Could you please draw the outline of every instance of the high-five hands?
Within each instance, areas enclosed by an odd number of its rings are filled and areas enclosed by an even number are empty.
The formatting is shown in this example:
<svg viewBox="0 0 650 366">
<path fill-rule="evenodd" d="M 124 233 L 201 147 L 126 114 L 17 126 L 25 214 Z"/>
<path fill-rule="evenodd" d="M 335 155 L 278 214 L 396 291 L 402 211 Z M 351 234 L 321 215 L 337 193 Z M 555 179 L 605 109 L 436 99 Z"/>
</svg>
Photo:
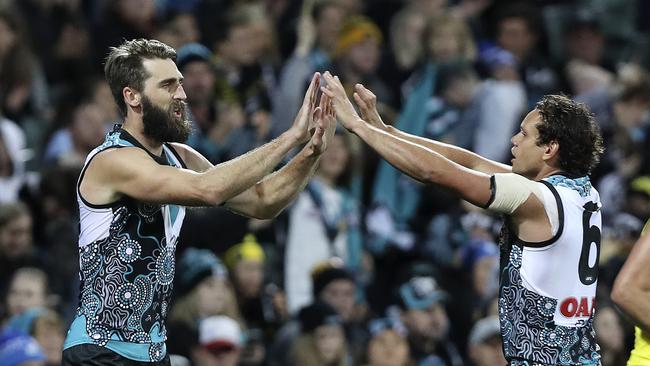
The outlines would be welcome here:
<svg viewBox="0 0 650 366">
<path fill-rule="evenodd" d="M 315 129 L 309 143 L 315 155 L 320 155 L 326 150 L 329 142 L 334 134 L 336 127 L 336 114 L 330 97 L 322 93 L 321 96 L 319 106 L 315 109 L 313 117 Z"/>
<path fill-rule="evenodd" d="M 332 99 L 332 103 L 339 121 L 345 128 L 353 132 L 354 128 L 359 125 L 365 123 L 359 116 L 354 107 L 348 98 L 342 84 L 337 76 L 334 76 L 328 72 L 326 72 L 322 75 L 327 85 L 321 87 L 322 93 Z"/>
<path fill-rule="evenodd" d="M 300 143 L 304 143 L 310 140 L 314 127 L 314 114 L 316 107 L 316 103 L 318 95 L 321 75 L 317 72 L 313 77 L 305 94 L 302 105 L 298 112 L 290 129 Z"/>
<path fill-rule="evenodd" d="M 355 91 L 353 95 L 354 100 L 358 107 L 362 117 L 366 122 L 375 127 L 382 130 L 386 130 L 388 126 L 384 123 L 379 114 L 377 108 L 377 99 L 374 93 L 373 93 L 362 84 L 355 84 Z"/>
</svg>

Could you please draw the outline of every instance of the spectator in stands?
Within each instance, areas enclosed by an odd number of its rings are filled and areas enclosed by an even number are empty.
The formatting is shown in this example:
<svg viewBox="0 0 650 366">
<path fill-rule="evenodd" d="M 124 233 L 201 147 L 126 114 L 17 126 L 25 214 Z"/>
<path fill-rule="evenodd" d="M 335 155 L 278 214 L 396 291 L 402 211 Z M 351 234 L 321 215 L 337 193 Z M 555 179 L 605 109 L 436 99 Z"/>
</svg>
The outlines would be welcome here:
<svg viewBox="0 0 650 366">
<path fill-rule="evenodd" d="M 238 322 L 226 316 L 210 316 L 200 321 L 198 328 L 198 345 L 192 349 L 192 360 L 196 366 L 237 366 L 241 355 L 243 344 L 244 336 Z"/>
<path fill-rule="evenodd" d="M 30 336 L 12 331 L 3 331 L 0 335 L 0 358 L 2 366 L 45 366 L 46 357 L 36 341 Z"/>
<path fill-rule="evenodd" d="M 24 267 L 17 270 L 13 276 L 9 284 L 9 290 L 6 298 L 7 304 L 7 319 L 11 320 L 12 318 L 22 314 L 26 311 L 33 308 L 47 308 L 54 305 L 55 299 L 49 295 L 47 275 L 40 269 L 29 267 Z"/>
<path fill-rule="evenodd" d="M 390 316 L 386 318 L 380 318 L 372 320 L 369 324 L 370 338 L 367 350 L 367 366 L 414 366 L 415 364 L 410 356 L 410 350 L 405 327 L 399 320 L 399 318 Z"/>
<path fill-rule="evenodd" d="M 499 10 L 496 21 L 496 32 L 495 39 L 498 46 L 513 54 L 519 67 L 520 77 L 526 87 L 526 92 L 528 100 L 528 109 L 532 109 L 534 105 L 543 95 L 557 93 L 562 86 L 558 77 L 557 72 L 551 63 L 546 59 L 541 46 L 543 32 L 539 9 L 527 2 L 516 2 L 514 3 L 505 3 Z"/>
<path fill-rule="evenodd" d="M 498 317 L 492 316 L 480 320 L 475 324 L 471 331 L 468 342 L 469 346 L 468 352 L 469 358 L 474 366 L 506 365 L 506 361 L 503 354 L 500 327 Z"/>
<path fill-rule="evenodd" d="M 310 273 L 316 265 L 334 256 L 342 259 L 346 267 L 357 275 L 361 273 L 362 241 L 360 222 L 360 203 L 351 195 L 350 182 L 354 163 L 350 137 L 345 131 L 338 131 L 331 142 L 332 147 L 324 153 L 314 177 L 308 184 L 289 211 L 288 230 L 284 258 L 285 287 L 287 294 L 289 312 L 294 312 L 313 301 Z"/>
<path fill-rule="evenodd" d="M 0 203 L 8 203 L 15 202 L 18 198 L 19 192 L 25 183 L 26 178 L 25 173 L 25 135 L 22 129 L 14 122 L 4 117 L 0 113 Z"/>
<path fill-rule="evenodd" d="M 291 365 L 296 366 L 343 366 L 352 365 L 351 359 L 347 352 L 347 348 L 342 324 L 342 320 L 336 310 L 326 303 L 320 302 L 316 302 L 300 310 L 299 316 L 301 331 L 300 335 L 293 343 L 291 349 Z"/>
<path fill-rule="evenodd" d="M 401 319 L 407 330 L 411 354 L 417 364 L 429 362 L 433 364 L 440 363 L 450 366 L 463 366 L 463 361 L 455 345 L 448 340 L 450 325 L 444 303 L 447 296 L 438 286 L 434 278 L 430 277 L 414 277 L 399 287 L 398 292 L 399 305 L 402 312 Z"/>
<path fill-rule="evenodd" d="M 15 271 L 22 267 L 29 266 L 40 268 L 46 268 L 45 261 L 40 252 L 34 244 L 32 232 L 33 230 L 33 222 L 32 215 L 28 208 L 21 202 L 9 204 L 0 204 L 0 298 L 4 298 L 7 293 L 10 280 L 13 276 Z"/>
<path fill-rule="evenodd" d="M 30 307 L 29 309 L 11 318 L 6 328 L 23 334 L 27 334 L 31 336 L 35 339 L 45 355 L 46 366 L 57 366 L 61 365 L 62 357 L 62 351 L 65 334 L 64 324 L 60 316 L 52 310 L 41 307 Z"/>
<path fill-rule="evenodd" d="M 175 292 L 176 300 L 169 317 L 170 322 L 181 322 L 195 329 L 200 320 L 213 315 L 225 315 L 241 323 L 241 318 L 233 291 L 224 265 L 213 253 L 206 249 L 187 248 L 178 263 L 178 272 L 177 286 Z"/>
<path fill-rule="evenodd" d="M 324 70 L 331 68 L 338 35 L 347 11 L 343 4 L 334 0 L 310 0 L 302 2 L 302 8 L 298 19 L 296 32 L 297 42 L 292 54 L 285 62 L 281 72 L 277 91 L 276 104 L 273 113 L 273 126 L 272 135 L 276 136 L 287 127 L 293 112 L 299 108 L 304 93 L 311 77 L 315 71 Z"/>
</svg>

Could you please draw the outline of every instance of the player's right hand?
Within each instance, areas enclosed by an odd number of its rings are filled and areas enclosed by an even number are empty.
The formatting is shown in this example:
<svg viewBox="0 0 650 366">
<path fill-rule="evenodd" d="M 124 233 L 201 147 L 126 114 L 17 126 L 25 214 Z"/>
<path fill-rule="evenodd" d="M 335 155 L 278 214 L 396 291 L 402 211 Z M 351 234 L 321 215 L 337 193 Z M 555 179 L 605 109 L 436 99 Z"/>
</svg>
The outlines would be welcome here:
<svg viewBox="0 0 650 366">
<path fill-rule="evenodd" d="M 355 85 L 355 91 L 353 95 L 354 100 L 358 107 L 361 114 L 362 119 L 369 123 L 370 125 L 383 130 L 387 130 L 387 125 L 382 120 L 378 112 L 376 103 L 377 101 L 376 95 L 369 90 L 361 83 Z"/>
</svg>

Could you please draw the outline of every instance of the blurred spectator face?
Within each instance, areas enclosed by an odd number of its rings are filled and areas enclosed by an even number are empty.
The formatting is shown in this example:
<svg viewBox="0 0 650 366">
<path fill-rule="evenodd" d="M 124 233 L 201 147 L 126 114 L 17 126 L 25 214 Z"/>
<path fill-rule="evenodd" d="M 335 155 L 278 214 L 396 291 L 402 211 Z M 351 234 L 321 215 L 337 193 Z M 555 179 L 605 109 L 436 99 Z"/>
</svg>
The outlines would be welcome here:
<svg viewBox="0 0 650 366">
<path fill-rule="evenodd" d="M 254 45 L 254 49 L 255 59 L 259 59 L 273 54 L 275 49 L 275 39 L 274 34 L 275 30 L 269 18 L 265 16 L 261 16 L 254 21 L 251 25 L 252 40 Z"/>
<path fill-rule="evenodd" d="M 403 68 L 412 66 L 416 63 L 423 52 L 422 40 L 426 29 L 426 18 L 424 14 L 414 11 L 400 11 L 392 20 L 390 30 L 390 37 L 391 47 L 395 57 Z"/>
<path fill-rule="evenodd" d="M 210 352 L 208 351 L 202 352 L 202 356 L 196 357 L 198 359 L 195 363 L 196 366 L 237 366 L 239 361 L 239 350 L 230 350 L 232 351 Z"/>
<path fill-rule="evenodd" d="M 220 55 L 230 62 L 242 66 L 246 66 L 254 64 L 258 55 L 256 49 L 257 44 L 253 41 L 256 34 L 256 28 L 251 24 L 241 24 L 232 27 L 229 32 L 226 40 L 220 44 L 219 49 Z"/>
<path fill-rule="evenodd" d="M 469 356 L 474 366 L 479 366 L 505 365 L 507 362 L 504 357 L 503 352 L 501 338 L 497 336 L 488 339 L 481 343 L 474 345 L 470 345 Z"/>
<path fill-rule="evenodd" d="M 41 347 L 46 357 L 47 364 L 54 365 L 60 365 L 62 360 L 62 352 L 65 336 L 63 325 L 60 318 L 55 313 L 51 312 L 48 316 L 41 316 L 36 319 L 34 325 L 33 336 Z"/>
<path fill-rule="evenodd" d="M 30 214 L 22 214 L 9 221 L 4 227 L 0 228 L 0 252 L 3 257 L 13 260 L 30 255 L 33 249 L 32 234 L 32 219 Z"/>
<path fill-rule="evenodd" d="M 373 336 L 368 345 L 368 358 L 370 366 L 406 366 L 409 361 L 409 356 L 410 350 L 406 339 L 401 336 L 393 329 L 386 329 Z"/>
<path fill-rule="evenodd" d="M 182 71 L 184 77 L 183 86 L 187 95 L 187 100 L 189 104 L 195 104 L 204 105 L 212 102 L 213 94 L 215 83 L 215 78 L 213 70 L 209 63 L 201 61 L 193 61 L 184 66 Z"/>
<path fill-rule="evenodd" d="M 632 128 L 641 125 L 650 109 L 650 105 L 646 101 L 638 99 L 633 99 L 628 101 L 617 101 L 614 105 L 614 112 L 616 117 L 616 121 L 619 126 L 626 128 Z"/>
<path fill-rule="evenodd" d="M 0 57 L 4 57 L 14 45 L 16 41 L 17 35 L 7 22 L 2 18 L 0 18 Z"/>
<path fill-rule="evenodd" d="M 368 38 L 363 41 L 350 47 L 346 55 L 347 60 L 354 70 L 362 75 L 368 75 L 373 73 L 377 68 L 379 63 L 380 49 L 378 41 L 373 38 Z"/>
<path fill-rule="evenodd" d="M 77 24 L 70 23 L 63 26 L 55 47 L 57 57 L 63 59 L 79 59 L 84 58 L 88 55 L 90 46 L 90 35 L 87 29 Z"/>
<path fill-rule="evenodd" d="M 84 104 L 77 107 L 74 113 L 71 128 L 71 134 L 75 147 L 81 152 L 89 153 L 94 148 L 102 143 L 106 131 L 105 124 L 107 118 L 100 107 L 92 103 Z"/>
<path fill-rule="evenodd" d="M 17 272 L 12 279 L 7 297 L 8 312 L 11 317 L 22 313 L 29 308 L 40 307 L 45 307 L 47 298 L 45 278 L 29 272 Z"/>
<path fill-rule="evenodd" d="M 342 327 L 339 325 L 325 325 L 317 327 L 314 331 L 314 340 L 316 348 L 320 355 L 320 357 L 324 364 L 333 364 L 338 359 L 342 357 L 343 347 L 345 339 Z"/>
<path fill-rule="evenodd" d="M 624 336 L 622 327 L 618 316 L 615 310 L 610 306 L 600 307 L 596 313 L 594 322 L 594 326 L 597 335 L 598 343 L 604 351 L 613 352 L 622 352 L 624 348 Z"/>
<path fill-rule="evenodd" d="M 459 39 L 457 30 L 449 25 L 442 27 L 436 27 L 432 34 L 430 36 L 430 43 L 429 45 L 432 59 L 438 61 L 447 61 L 455 59 L 461 55 L 461 43 Z"/>
<path fill-rule="evenodd" d="M 403 322 L 407 329 L 409 334 L 415 337 L 437 341 L 443 340 L 447 334 L 449 326 L 449 322 L 446 311 L 442 304 L 436 303 L 424 310 L 414 309 L 407 310 L 403 315 Z"/>
<path fill-rule="evenodd" d="M 137 28 L 148 26 L 154 20 L 156 11 L 155 6 L 155 0 L 120 0 L 117 6 L 117 10 L 120 16 L 123 20 Z"/>
<path fill-rule="evenodd" d="M 227 299 L 229 292 L 227 286 L 226 280 L 220 277 L 214 276 L 209 276 L 200 283 L 196 288 L 197 294 L 197 302 L 199 309 L 199 314 L 202 316 L 221 314 L 226 310 L 227 304 Z"/>
<path fill-rule="evenodd" d="M 338 313 L 344 321 L 348 321 L 352 318 L 355 302 L 355 287 L 354 283 L 346 279 L 337 279 L 328 284 L 323 290 L 320 295 L 320 299 L 332 306 Z"/>
<path fill-rule="evenodd" d="M 509 18 L 504 18 L 498 26 L 497 43 L 498 41 L 499 46 L 510 52 L 517 57 L 518 61 L 525 60 L 537 41 L 537 37 L 530 29 L 525 19 L 516 17 L 511 17 Z"/>
<path fill-rule="evenodd" d="M 571 58 L 574 58 L 585 62 L 592 65 L 599 65 L 604 51 L 604 38 L 598 29 L 585 25 L 574 30 L 569 34 L 568 41 L 568 52 Z"/>
<path fill-rule="evenodd" d="M 316 21 L 317 40 L 319 47 L 326 51 L 330 52 L 334 50 L 339 32 L 345 16 L 345 10 L 340 6 L 331 1 L 329 5 L 325 6 L 320 13 Z"/>
<path fill-rule="evenodd" d="M 453 106 L 460 108 L 467 107 L 471 102 L 479 86 L 479 80 L 473 75 L 467 75 L 455 79 L 450 84 L 442 93 L 446 102 Z"/>
<path fill-rule="evenodd" d="M 190 43 L 198 42 L 200 39 L 200 34 L 197 23 L 195 18 L 192 14 L 188 13 L 181 13 L 174 17 L 171 21 L 169 25 L 172 31 L 175 35 L 178 43 L 178 47 Z"/>
<path fill-rule="evenodd" d="M 344 135 L 336 134 L 330 143 L 331 148 L 329 148 L 323 153 L 319 167 L 318 174 L 334 181 L 340 177 L 346 170 L 348 163 L 350 154 L 346 142 L 346 138 Z"/>
<path fill-rule="evenodd" d="M 235 269 L 234 276 L 236 280 L 238 288 L 240 294 L 247 298 L 252 298 L 259 297 L 261 292 L 264 277 L 263 264 L 259 261 L 243 259 L 236 264 Z"/>
</svg>

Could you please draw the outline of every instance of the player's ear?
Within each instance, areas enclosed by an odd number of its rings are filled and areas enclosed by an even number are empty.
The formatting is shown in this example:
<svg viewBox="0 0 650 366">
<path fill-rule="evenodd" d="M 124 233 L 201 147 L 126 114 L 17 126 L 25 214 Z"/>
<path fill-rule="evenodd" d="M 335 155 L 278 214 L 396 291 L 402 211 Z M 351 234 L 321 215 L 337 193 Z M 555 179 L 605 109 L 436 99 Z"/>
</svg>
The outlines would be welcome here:
<svg viewBox="0 0 650 366">
<path fill-rule="evenodd" d="M 129 87 L 125 87 L 123 90 L 123 96 L 125 103 L 133 108 L 136 108 L 140 106 L 141 102 L 141 93 Z"/>
<path fill-rule="evenodd" d="M 554 140 L 553 140 L 546 144 L 544 155 L 548 158 L 546 159 L 550 159 L 556 156 L 558 156 L 559 152 L 560 146 L 558 142 Z"/>
</svg>

